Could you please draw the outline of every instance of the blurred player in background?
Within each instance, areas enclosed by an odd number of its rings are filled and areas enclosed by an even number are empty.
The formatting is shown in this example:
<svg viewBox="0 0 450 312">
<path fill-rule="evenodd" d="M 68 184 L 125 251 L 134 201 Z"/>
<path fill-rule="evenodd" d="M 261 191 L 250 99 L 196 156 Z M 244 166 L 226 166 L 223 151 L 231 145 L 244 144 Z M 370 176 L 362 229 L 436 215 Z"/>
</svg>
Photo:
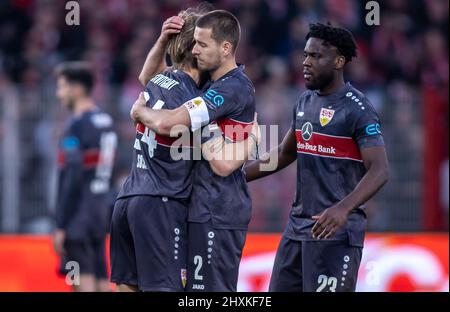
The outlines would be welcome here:
<svg viewBox="0 0 450 312">
<path fill-rule="evenodd" d="M 138 120 L 157 133 L 167 135 L 174 126 L 181 125 L 190 127 L 194 132 L 203 127 L 202 136 L 203 150 L 213 150 L 220 153 L 227 154 L 225 150 L 230 144 L 221 145 L 223 138 L 229 143 L 241 144 L 245 138 L 252 145 L 245 154 L 254 147 L 259 139 L 252 124 L 255 112 L 255 92 L 253 84 L 244 72 L 244 67 L 236 64 L 235 55 L 240 37 L 240 28 L 238 20 L 230 13 L 221 9 L 207 13 L 198 19 L 194 34 L 195 44 L 192 50 L 200 70 L 210 73 L 211 81 L 200 96 L 194 97 L 176 109 L 151 109 L 145 106 L 142 98 L 137 100 L 131 112 L 132 117 Z M 251 213 L 251 201 L 241 166 L 246 159 L 234 160 L 226 156 L 230 160 L 223 170 L 216 170 L 207 159 L 197 161 L 194 171 L 194 183 L 189 205 L 188 224 L 188 274 L 187 291 L 236 291 L 239 266 Z M 158 45 L 159 53 L 153 53 L 161 59 L 152 59 L 150 69 L 159 68 L 154 64 L 160 64 L 165 52 L 164 45 Z M 150 70 L 144 70 L 142 77 L 149 76 Z"/>
<path fill-rule="evenodd" d="M 66 263 L 74 260 L 78 263 L 80 271 L 80 285 L 73 285 L 74 291 L 110 291 L 107 273 L 105 242 L 106 236 L 110 222 L 110 198 L 109 193 L 117 140 L 116 133 L 112 130 L 113 122 L 111 117 L 97 108 L 90 95 L 94 83 L 92 74 L 88 65 L 80 62 L 62 63 L 57 70 L 57 96 L 63 106 L 71 111 L 72 115 L 67 124 L 60 142 L 58 159 L 59 165 L 58 197 L 56 211 L 56 221 L 57 227 L 53 239 L 55 251 L 61 256 L 61 273 L 66 273 L 69 268 L 74 268 Z"/>
<path fill-rule="evenodd" d="M 112 279 L 121 291 L 183 291 L 186 283 L 188 198 L 191 194 L 194 163 L 192 140 L 187 140 L 187 144 L 176 145 L 177 137 L 169 137 L 170 132 L 159 131 L 155 132 L 138 121 L 134 150 L 134 157 L 131 173 L 118 197 L 114 210 L 111 234 L 111 251 Z M 154 109 L 175 109 L 189 100 L 201 95 L 202 79 L 192 52 L 195 23 L 202 13 L 203 7 L 184 10 L 177 16 L 168 19 L 163 25 L 161 35 L 151 52 L 143 70 L 146 74 L 145 78 L 139 77 L 145 86 L 147 100 L 141 92 L 138 102 L 145 108 L 147 104 Z M 211 158 L 209 166 L 218 173 L 229 174 L 244 163 L 244 159 L 237 161 L 225 161 L 230 156 L 218 157 L 217 153 L 229 153 L 230 145 L 226 145 L 221 133 L 209 150 Z M 164 68 L 163 72 L 150 79 L 153 71 L 148 66 L 152 66 L 153 53 L 158 53 L 156 68 Z M 165 55 L 166 46 L 174 67 L 159 66 Z M 173 152 L 184 158 L 174 159 Z M 239 142 L 242 147 L 246 148 L 247 142 Z M 160 54 L 159 46 L 164 50 Z"/>
<path fill-rule="evenodd" d="M 281 144 L 259 160 L 246 167 L 247 180 L 251 181 L 279 171 L 297 160 L 297 190 L 290 217 L 277 252 L 270 283 L 269 291 L 355 291 L 366 226 L 365 204 L 388 180 L 388 164 L 378 115 L 367 98 L 350 84 L 344 82 L 343 67 L 356 56 L 356 44 L 350 31 L 317 23 L 310 26 L 304 53 L 303 72 L 307 91 L 302 94 L 293 112 L 293 124 Z M 278 153 L 279 162 L 274 172 L 262 171 L 260 165 Z"/>
</svg>

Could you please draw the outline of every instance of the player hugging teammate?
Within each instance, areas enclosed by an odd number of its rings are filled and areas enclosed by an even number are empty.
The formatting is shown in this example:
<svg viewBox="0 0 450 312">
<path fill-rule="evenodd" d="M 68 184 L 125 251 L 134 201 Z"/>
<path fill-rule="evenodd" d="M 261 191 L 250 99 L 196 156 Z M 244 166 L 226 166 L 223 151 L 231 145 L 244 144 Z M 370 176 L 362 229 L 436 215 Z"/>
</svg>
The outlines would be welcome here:
<svg viewBox="0 0 450 312">
<path fill-rule="evenodd" d="M 137 124 L 131 173 L 118 197 L 114 210 L 111 231 L 111 259 L 112 279 L 122 291 L 202 291 L 236 291 L 239 265 L 251 214 L 251 203 L 242 166 L 254 149 L 259 139 L 259 128 L 256 122 L 253 84 L 234 60 L 240 33 L 239 23 L 233 15 L 225 11 L 212 11 L 205 14 L 195 9 L 189 9 L 164 22 L 160 38 L 150 52 L 140 77 L 145 86 L 145 93 L 141 93 L 130 114 Z M 182 145 L 176 144 L 178 138 L 170 135 L 178 125 L 175 135 L 201 131 L 199 139 L 183 141 Z M 173 64 L 172 68 L 166 68 L 163 60 L 167 49 Z M 200 160 L 192 160 L 197 145 L 203 156 Z M 206 73 L 210 80 L 204 84 L 202 78 Z M 174 159 L 173 154 L 183 154 L 181 158 Z M 235 151 L 244 157 L 234 157 Z M 228 131 L 236 127 L 240 132 Z"/>
</svg>

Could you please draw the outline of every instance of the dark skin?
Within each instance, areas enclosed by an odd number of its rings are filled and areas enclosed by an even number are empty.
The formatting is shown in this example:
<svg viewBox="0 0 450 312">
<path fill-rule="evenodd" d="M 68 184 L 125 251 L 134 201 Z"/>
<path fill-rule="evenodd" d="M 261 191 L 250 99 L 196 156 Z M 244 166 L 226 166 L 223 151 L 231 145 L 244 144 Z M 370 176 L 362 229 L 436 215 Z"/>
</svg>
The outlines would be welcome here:
<svg viewBox="0 0 450 312">
<path fill-rule="evenodd" d="M 354 190 L 339 202 L 323 211 L 320 215 L 312 216 L 312 219 L 317 221 L 312 229 L 312 237 L 318 239 L 326 239 L 332 237 L 340 227 L 344 225 L 351 211 L 364 203 L 376 194 L 379 190 L 388 180 L 388 163 L 385 148 L 381 146 L 364 148 L 360 150 L 364 165 L 367 171 Z M 306 88 L 313 90 L 317 90 L 320 95 L 328 95 L 338 90 L 345 84 L 343 76 L 343 69 L 346 61 L 344 56 L 340 55 L 336 47 L 325 44 L 323 40 L 316 38 L 309 38 L 306 44 L 304 53 L 303 70 Z M 252 181 L 274 173 L 286 167 L 294 161 L 297 157 L 296 139 L 294 131 L 290 129 L 285 136 L 281 144 L 260 159 L 245 167 L 248 182 Z M 267 163 L 269 159 L 277 154 L 279 159 L 276 168 L 272 171 L 261 171 L 261 164 Z"/>
<path fill-rule="evenodd" d="M 343 76 L 343 70 L 345 63 L 345 57 L 339 54 L 337 48 L 333 46 L 324 43 L 323 39 L 311 38 L 307 41 L 304 51 L 303 71 L 305 80 L 305 86 L 311 90 L 318 90 L 319 94 L 326 96 L 340 89 L 345 84 Z"/>
</svg>

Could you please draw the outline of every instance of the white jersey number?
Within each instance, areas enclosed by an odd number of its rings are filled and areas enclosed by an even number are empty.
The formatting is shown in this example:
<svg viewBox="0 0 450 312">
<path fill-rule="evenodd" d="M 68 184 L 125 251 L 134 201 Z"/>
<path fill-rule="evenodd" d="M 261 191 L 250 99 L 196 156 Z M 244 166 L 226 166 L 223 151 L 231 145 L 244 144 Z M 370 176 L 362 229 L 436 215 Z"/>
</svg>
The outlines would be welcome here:
<svg viewBox="0 0 450 312">
<path fill-rule="evenodd" d="M 337 282 L 337 278 L 335 277 L 329 277 L 325 275 L 320 275 L 318 278 L 318 282 L 319 286 L 316 291 L 317 292 L 322 292 L 328 284 L 329 288 L 329 292 L 335 292 L 336 290 Z"/>
<path fill-rule="evenodd" d="M 114 162 L 114 158 L 117 145 L 117 135 L 111 131 L 102 133 L 100 140 L 100 146 L 99 161 L 97 165 L 96 170 L 95 178 L 91 181 L 90 188 L 91 192 L 95 194 L 104 193 L 109 190 L 110 180 L 112 173 Z"/>
<path fill-rule="evenodd" d="M 145 130 L 143 135 L 141 139 L 141 141 L 147 144 L 149 157 L 152 158 L 154 155 L 154 150 L 155 150 L 157 146 L 157 142 L 155 138 L 156 137 L 156 133 L 148 128 L 149 127 L 145 127 Z M 158 100 L 151 109 L 158 110 L 162 109 L 163 105 L 165 104 L 163 100 Z"/>
</svg>

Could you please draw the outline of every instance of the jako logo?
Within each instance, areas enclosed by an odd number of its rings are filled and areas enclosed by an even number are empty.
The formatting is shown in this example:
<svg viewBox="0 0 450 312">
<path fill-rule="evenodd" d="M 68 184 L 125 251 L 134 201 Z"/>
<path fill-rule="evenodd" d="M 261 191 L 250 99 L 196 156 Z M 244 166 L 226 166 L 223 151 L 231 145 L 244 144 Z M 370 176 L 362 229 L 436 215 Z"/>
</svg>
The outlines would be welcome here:
<svg viewBox="0 0 450 312">
<path fill-rule="evenodd" d="M 365 129 L 366 134 L 368 135 L 372 135 L 381 134 L 380 124 L 378 123 L 374 124 L 372 124 L 368 125 Z"/>
<path fill-rule="evenodd" d="M 205 97 L 208 99 L 217 107 L 220 107 L 224 102 L 224 98 L 216 91 L 212 89 L 210 89 L 206 92 Z"/>
</svg>

